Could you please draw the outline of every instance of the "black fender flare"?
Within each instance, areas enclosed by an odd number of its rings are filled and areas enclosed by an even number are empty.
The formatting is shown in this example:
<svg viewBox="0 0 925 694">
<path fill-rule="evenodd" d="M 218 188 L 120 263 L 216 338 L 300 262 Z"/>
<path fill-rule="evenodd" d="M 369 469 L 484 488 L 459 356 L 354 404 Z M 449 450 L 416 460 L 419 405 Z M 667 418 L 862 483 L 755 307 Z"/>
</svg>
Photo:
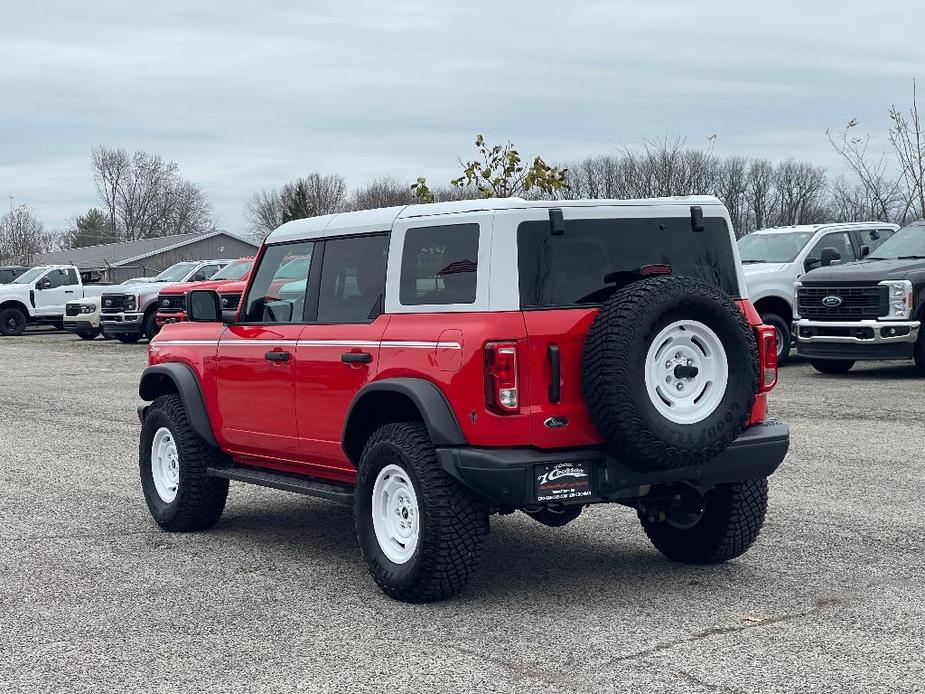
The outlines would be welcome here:
<svg viewBox="0 0 925 694">
<path fill-rule="evenodd" d="M 210 445 L 217 446 L 217 442 L 212 428 L 199 382 L 193 370 L 187 365 L 180 363 L 165 363 L 147 367 L 142 374 L 139 385 L 139 396 L 146 401 L 152 401 L 160 395 L 176 391 L 179 394 L 191 426 Z M 138 410 L 142 421 L 148 406 L 143 406 Z M 173 387 L 165 387 L 169 383 Z"/>
<path fill-rule="evenodd" d="M 417 409 L 435 446 L 461 446 L 467 443 L 455 415 L 446 398 L 438 386 L 427 380 L 416 378 L 388 378 L 367 384 L 355 395 L 347 411 L 342 434 L 342 447 L 349 459 L 356 463 L 362 450 L 362 443 L 358 446 L 354 435 L 358 432 L 369 434 L 376 427 L 371 427 L 368 422 L 368 406 L 384 394 L 390 393 L 406 397 Z"/>
</svg>

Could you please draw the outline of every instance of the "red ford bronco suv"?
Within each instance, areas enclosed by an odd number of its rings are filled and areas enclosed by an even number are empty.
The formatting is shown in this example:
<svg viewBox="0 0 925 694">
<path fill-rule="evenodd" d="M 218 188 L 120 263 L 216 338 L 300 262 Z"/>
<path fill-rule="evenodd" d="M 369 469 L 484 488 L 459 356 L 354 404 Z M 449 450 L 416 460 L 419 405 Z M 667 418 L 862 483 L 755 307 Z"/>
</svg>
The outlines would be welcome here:
<svg viewBox="0 0 925 694">
<path fill-rule="evenodd" d="M 149 366 L 141 377 L 140 476 L 146 503 L 156 521 L 168 531 L 204 530 L 216 524 L 224 508 L 230 480 L 253 483 L 353 504 L 361 551 L 377 584 L 391 597 L 415 603 L 445 598 L 461 590 L 478 561 L 493 513 L 524 512 L 547 526 L 564 526 L 591 504 L 616 503 L 635 509 L 652 544 L 671 560 L 699 564 L 727 561 L 744 553 L 761 531 L 767 503 L 767 481 L 789 449 L 789 428 L 766 418 L 768 392 L 777 382 L 775 335 L 749 303 L 727 210 L 712 196 L 652 200 L 535 202 L 516 199 L 475 200 L 343 213 L 285 223 L 265 239 L 238 310 L 224 311 L 216 291 L 187 292 L 187 322 L 168 325 L 149 345 Z"/>
</svg>

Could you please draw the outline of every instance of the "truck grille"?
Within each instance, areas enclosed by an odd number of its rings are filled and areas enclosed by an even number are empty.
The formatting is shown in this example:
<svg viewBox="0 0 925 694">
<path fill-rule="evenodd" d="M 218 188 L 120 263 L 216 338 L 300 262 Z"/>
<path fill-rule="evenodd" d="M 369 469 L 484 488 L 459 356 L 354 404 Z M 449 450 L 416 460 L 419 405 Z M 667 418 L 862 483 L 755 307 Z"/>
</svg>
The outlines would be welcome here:
<svg viewBox="0 0 925 694">
<path fill-rule="evenodd" d="M 101 313 L 118 313 L 123 311 L 126 304 L 126 296 L 117 294 L 104 294 L 101 299 Z"/>
<path fill-rule="evenodd" d="M 238 308 L 241 298 L 241 294 L 222 294 L 221 296 L 222 306 L 223 310 L 235 310 Z"/>
<path fill-rule="evenodd" d="M 800 287 L 798 291 L 798 310 L 800 317 L 813 320 L 851 320 L 874 319 L 888 314 L 888 288 L 880 286 L 819 286 L 809 285 Z M 840 302 L 830 298 L 835 296 Z"/>
<path fill-rule="evenodd" d="M 65 309 L 65 316 L 76 316 L 80 315 L 80 308 L 81 308 L 79 304 L 66 304 Z"/>
<path fill-rule="evenodd" d="M 169 295 L 161 294 L 158 298 L 158 302 L 157 306 L 159 312 L 170 313 L 180 312 L 185 310 L 185 294 L 175 294 Z"/>
</svg>

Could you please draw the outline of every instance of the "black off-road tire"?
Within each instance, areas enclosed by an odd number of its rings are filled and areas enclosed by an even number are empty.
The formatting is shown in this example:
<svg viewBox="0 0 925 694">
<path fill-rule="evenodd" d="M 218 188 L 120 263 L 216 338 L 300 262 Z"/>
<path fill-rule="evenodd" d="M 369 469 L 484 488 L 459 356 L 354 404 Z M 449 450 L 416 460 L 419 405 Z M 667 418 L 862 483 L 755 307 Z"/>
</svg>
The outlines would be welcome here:
<svg viewBox="0 0 925 694">
<path fill-rule="evenodd" d="M 80 330 L 75 333 L 78 337 L 84 340 L 94 340 L 100 333 L 99 329 L 94 330 Z"/>
<path fill-rule="evenodd" d="M 366 444 L 360 460 L 355 495 L 355 521 L 361 551 L 374 580 L 387 595 L 403 602 L 422 603 L 451 597 L 462 589 L 478 563 L 489 528 L 488 510 L 486 505 L 441 469 L 426 428 L 421 422 L 399 422 L 385 425 L 372 434 Z M 373 489 L 379 472 L 390 463 L 403 469 L 411 483 L 418 501 L 419 517 L 418 541 L 413 555 L 404 563 L 398 564 L 389 559 L 382 550 L 377 539 L 372 519 Z"/>
<path fill-rule="evenodd" d="M 160 332 L 160 326 L 157 325 L 156 320 L 156 310 L 149 310 L 145 315 L 143 325 L 142 335 L 150 341 L 154 337 Z"/>
<path fill-rule="evenodd" d="M 141 339 L 142 335 L 139 333 L 115 333 L 115 338 L 119 341 L 125 344 L 135 344 Z"/>
<path fill-rule="evenodd" d="M 745 428 L 758 389 L 759 369 L 755 335 L 741 311 L 727 295 L 715 287 L 694 278 L 664 276 L 634 282 L 616 292 L 603 305 L 592 323 L 585 342 L 582 364 L 583 393 L 591 418 L 608 443 L 628 465 L 641 469 L 670 469 L 699 464 L 719 455 Z M 712 412 L 699 423 L 679 424 L 660 414 L 651 401 L 646 387 L 645 374 L 647 352 L 652 342 L 665 327 L 679 320 L 698 321 L 710 328 L 722 343 L 728 363 L 728 382 L 723 398 Z"/>
<path fill-rule="evenodd" d="M 229 484 L 227 479 L 207 476 L 207 467 L 220 467 L 228 464 L 227 456 L 196 433 L 191 426 L 179 395 L 171 394 L 158 397 L 147 411 L 142 428 L 139 452 L 139 466 L 142 489 L 150 514 L 164 530 L 177 532 L 206 530 L 214 526 L 222 514 L 226 501 Z M 153 438 L 161 427 L 168 428 L 178 448 L 180 472 L 177 496 L 169 503 L 165 503 L 155 488 L 151 463 Z"/>
<path fill-rule="evenodd" d="M 19 309 L 11 307 L 0 310 L 0 335 L 7 336 L 21 336 L 25 330 L 28 320 L 27 316 Z"/>
<path fill-rule="evenodd" d="M 824 360 L 811 360 L 811 364 L 815 370 L 821 373 L 835 375 L 847 373 L 853 366 L 855 362 L 854 360 L 842 360 L 826 359 Z"/>
<path fill-rule="evenodd" d="M 792 337 L 789 322 L 779 315 L 774 313 L 765 313 L 760 315 L 764 324 L 773 326 L 777 332 L 780 339 L 778 343 L 779 349 L 777 356 L 777 361 L 778 365 L 782 365 L 789 361 L 792 344 Z"/>
<path fill-rule="evenodd" d="M 664 521 L 648 522 L 641 511 L 639 515 L 643 528 L 655 548 L 672 561 L 690 564 L 713 564 L 728 561 L 743 554 L 756 540 L 763 525 L 767 508 L 768 490 L 767 477 L 730 484 L 720 485 L 707 494 L 702 515 L 695 526 L 688 528 L 677 528 Z"/>
</svg>

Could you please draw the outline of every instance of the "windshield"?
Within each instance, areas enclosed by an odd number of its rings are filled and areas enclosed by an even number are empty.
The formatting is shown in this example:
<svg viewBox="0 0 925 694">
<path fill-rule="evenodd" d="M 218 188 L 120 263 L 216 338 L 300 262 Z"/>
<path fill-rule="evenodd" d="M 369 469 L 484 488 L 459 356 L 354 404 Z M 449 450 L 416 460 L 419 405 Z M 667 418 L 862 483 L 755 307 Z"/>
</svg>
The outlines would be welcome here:
<svg viewBox="0 0 925 694">
<path fill-rule="evenodd" d="M 180 282 L 199 264 L 195 262 L 182 262 L 174 265 L 157 275 L 152 282 Z"/>
<path fill-rule="evenodd" d="M 209 279 L 213 280 L 240 280 L 248 273 L 254 262 L 251 258 L 246 260 L 239 260 L 231 263 L 220 270 Z"/>
<path fill-rule="evenodd" d="M 41 275 L 47 271 L 48 267 L 43 266 L 31 269 L 18 277 L 11 282 L 13 284 L 28 284 L 38 279 Z"/>
<path fill-rule="evenodd" d="M 874 254 L 868 257 L 873 260 L 897 259 L 902 258 L 925 258 L 925 224 L 917 223 L 901 229 L 879 247 Z"/>
<path fill-rule="evenodd" d="M 754 232 L 744 237 L 738 241 L 740 256 L 743 263 L 785 263 L 792 262 L 813 236 L 815 232 L 772 232 L 768 233 Z"/>
</svg>

